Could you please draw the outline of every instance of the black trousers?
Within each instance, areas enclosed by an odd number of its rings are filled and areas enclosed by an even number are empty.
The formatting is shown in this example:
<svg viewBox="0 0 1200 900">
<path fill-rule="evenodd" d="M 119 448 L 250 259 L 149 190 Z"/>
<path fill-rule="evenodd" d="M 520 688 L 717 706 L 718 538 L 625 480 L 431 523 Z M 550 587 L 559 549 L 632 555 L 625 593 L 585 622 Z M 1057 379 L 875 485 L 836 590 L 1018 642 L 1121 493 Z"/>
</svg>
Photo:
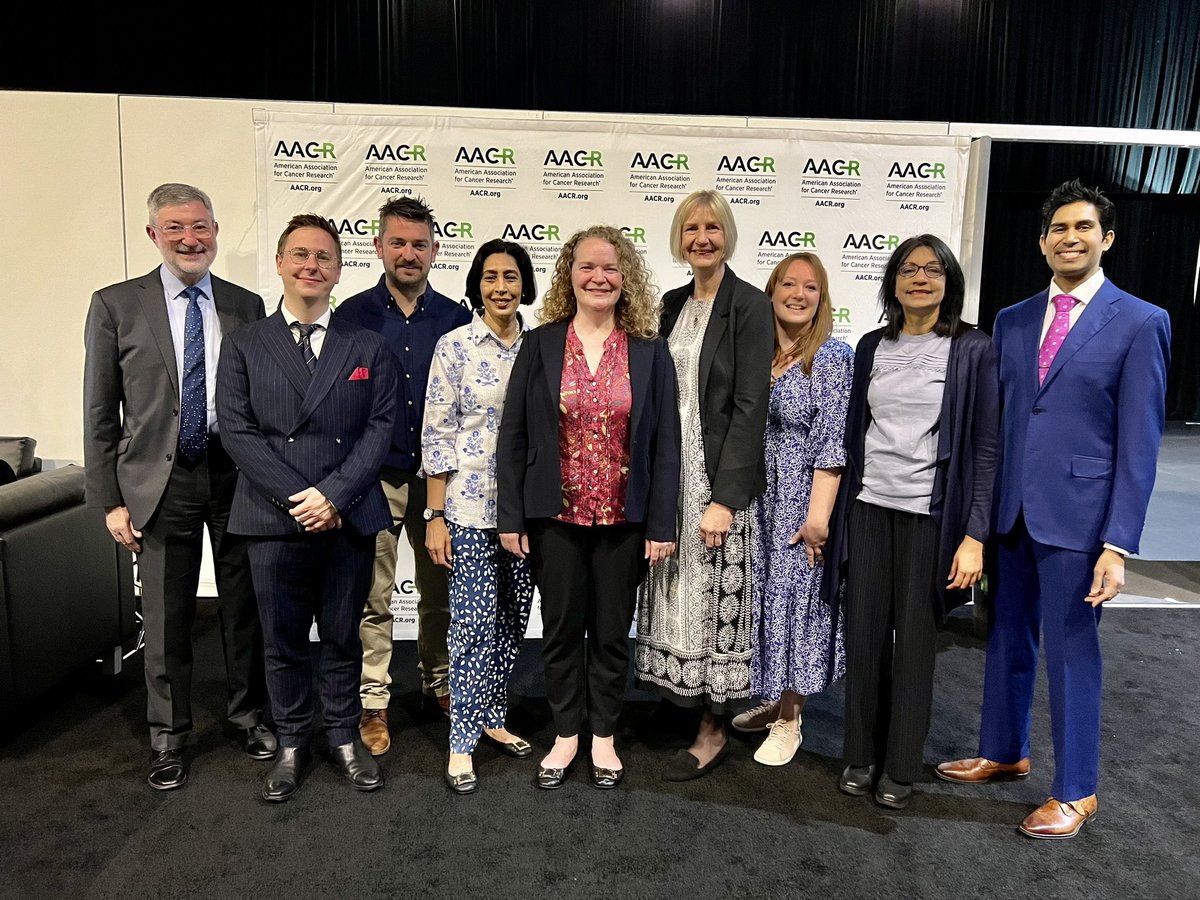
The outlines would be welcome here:
<svg viewBox="0 0 1200 900">
<path fill-rule="evenodd" d="M 857 766 L 875 765 L 896 781 L 913 782 L 922 778 L 924 745 L 929 727 L 936 645 L 935 594 L 949 574 L 936 571 L 938 528 L 931 516 L 891 510 L 856 500 L 850 512 L 848 534 L 847 622 L 844 757 L 847 764 Z"/>
<path fill-rule="evenodd" d="M 361 707 L 359 691 L 362 663 L 359 623 L 372 580 L 375 535 L 358 535 L 345 529 L 275 538 L 251 538 L 249 553 L 265 638 L 267 683 L 281 747 L 307 747 L 312 737 L 314 706 L 312 692 L 313 676 L 309 632 L 315 618 L 320 639 L 317 678 L 329 746 L 339 746 L 357 739 Z"/>
<path fill-rule="evenodd" d="M 192 729 L 191 690 L 193 660 L 192 635 L 203 550 L 203 530 L 207 526 L 212 547 L 219 600 L 218 613 L 228 684 L 226 717 L 233 726 L 244 728 L 261 723 L 267 700 L 264 673 L 262 634 L 244 539 L 227 533 L 227 522 L 239 473 L 214 436 L 203 459 L 192 465 L 177 456 L 159 508 L 144 528 L 138 560 L 145 639 L 144 669 L 147 686 L 147 715 L 152 749 L 158 751 L 183 747 Z"/>
<path fill-rule="evenodd" d="M 636 603 L 636 591 L 646 571 L 643 525 L 637 524 L 578 526 L 547 518 L 528 521 L 533 578 L 540 592 L 543 629 L 542 649 L 547 695 L 559 737 L 577 736 L 586 716 L 591 734 L 606 738 L 614 733 L 621 710 L 628 675 L 629 657 L 628 637 Z"/>
</svg>

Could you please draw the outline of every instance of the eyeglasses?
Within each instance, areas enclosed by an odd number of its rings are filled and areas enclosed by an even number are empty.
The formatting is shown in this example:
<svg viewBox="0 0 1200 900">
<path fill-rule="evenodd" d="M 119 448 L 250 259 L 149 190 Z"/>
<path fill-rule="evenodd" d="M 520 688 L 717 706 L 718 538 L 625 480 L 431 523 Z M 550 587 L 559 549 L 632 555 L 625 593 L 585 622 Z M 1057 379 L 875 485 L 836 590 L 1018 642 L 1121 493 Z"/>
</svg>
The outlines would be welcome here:
<svg viewBox="0 0 1200 900">
<path fill-rule="evenodd" d="M 937 279 L 945 276 L 945 269 L 940 263 L 934 262 L 923 265 L 919 265 L 908 263 L 901 266 L 898 271 L 899 276 L 906 278 L 910 278 L 916 275 L 917 271 L 923 271 L 927 278 Z"/>
<path fill-rule="evenodd" d="M 213 224 L 202 221 L 187 225 L 172 223 L 164 226 L 152 225 L 150 226 L 169 239 L 177 240 L 183 237 L 185 233 L 190 231 L 195 238 L 203 240 L 212 236 L 214 232 Z"/>
<path fill-rule="evenodd" d="M 325 251 L 320 250 L 316 251 L 301 247 L 297 247 L 286 251 L 286 256 L 297 265 L 305 265 L 310 257 L 315 257 L 316 263 L 319 268 L 326 270 L 334 268 L 338 263 L 337 257 Z"/>
</svg>

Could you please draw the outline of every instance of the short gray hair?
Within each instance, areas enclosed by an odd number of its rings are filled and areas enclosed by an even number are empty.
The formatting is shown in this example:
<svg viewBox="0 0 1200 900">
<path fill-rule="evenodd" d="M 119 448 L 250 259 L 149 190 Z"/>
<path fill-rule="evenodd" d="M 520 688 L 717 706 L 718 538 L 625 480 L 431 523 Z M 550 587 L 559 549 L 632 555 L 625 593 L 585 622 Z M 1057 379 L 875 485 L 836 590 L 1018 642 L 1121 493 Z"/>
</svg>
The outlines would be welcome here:
<svg viewBox="0 0 1200 900">
<path fill-rule="evenodd" d="M 150 224 L 154 224 L 155 219 L 159 211 L 166 206 L 183 205 L 194 202 L 203 203 L 211 218 L 214 214 L 212 202 L 208 195 L 201 190 L 193 186 L 181 183 L 164 183 L 152 190 L 147 200 L 147 206 Z"/>
</svg>

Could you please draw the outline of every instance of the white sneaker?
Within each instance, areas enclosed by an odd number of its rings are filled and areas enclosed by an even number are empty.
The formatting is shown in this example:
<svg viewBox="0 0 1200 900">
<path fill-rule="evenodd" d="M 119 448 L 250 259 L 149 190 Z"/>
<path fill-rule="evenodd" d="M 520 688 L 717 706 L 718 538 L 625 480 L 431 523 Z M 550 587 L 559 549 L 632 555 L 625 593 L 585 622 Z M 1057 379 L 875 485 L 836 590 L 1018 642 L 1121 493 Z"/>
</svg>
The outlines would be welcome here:
<svg viewBox="0 0 1200 900">
<path fill-rule="evenodd" d="M 801 744 L 800 723 L 798 719 L 793 729 L 793 724 L 781 719 L 771 724 L 768 736 L 752 757 L 758 763 L 769 766 L 782 766 L 788 764 L 793 759 Z"/>
<path fill-rule="evenodd" d="M 732 727 L 737 731 L 745 733 L 753 733 L 767 730 L 779 717 L 779 703 L 767 701 L 758 706 L 745 711 L 732 718 Z"/>
</svg>

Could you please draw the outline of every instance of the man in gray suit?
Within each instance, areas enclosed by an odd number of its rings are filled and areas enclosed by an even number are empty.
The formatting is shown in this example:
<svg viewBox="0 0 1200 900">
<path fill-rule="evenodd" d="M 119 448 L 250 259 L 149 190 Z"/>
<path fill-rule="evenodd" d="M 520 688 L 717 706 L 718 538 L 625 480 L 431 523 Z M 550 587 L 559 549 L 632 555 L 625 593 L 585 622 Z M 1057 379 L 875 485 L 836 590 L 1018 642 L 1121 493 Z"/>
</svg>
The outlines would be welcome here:
<svg viewBox="0 0 1200 900">
<path fill-rule="evenodd" d="M 264 316 L 261 297 L 209 273 L 217 250 L 218 227 L 208 195 L 193 186 L 168 182 L 154 189 L 148 199 L 147 234 L 163 256 L 163 265 L 143 276 L 101 289 L 92 296 L 85 329 L 85 455 L 88 505 L 105 509 L 107 527 L 117 542 L 137 555 L 142 592 L 148 719 L 152 752 L 148 784 L 162 791 L 184 786 L 189 766 L 182 752 L 191 734 L 192 629 L 205 525 L 212 545 L 219 598 L 218 610 L 228 678 L 227 717 L 252 759 L 273 759 L 277 738 L 262 724 L 266 702 L 261 631 L 244 542 L 225 533 L 239 473 L 221 445 L 215 413 L 216 372 L 222 336 Z"/>
</svg>

